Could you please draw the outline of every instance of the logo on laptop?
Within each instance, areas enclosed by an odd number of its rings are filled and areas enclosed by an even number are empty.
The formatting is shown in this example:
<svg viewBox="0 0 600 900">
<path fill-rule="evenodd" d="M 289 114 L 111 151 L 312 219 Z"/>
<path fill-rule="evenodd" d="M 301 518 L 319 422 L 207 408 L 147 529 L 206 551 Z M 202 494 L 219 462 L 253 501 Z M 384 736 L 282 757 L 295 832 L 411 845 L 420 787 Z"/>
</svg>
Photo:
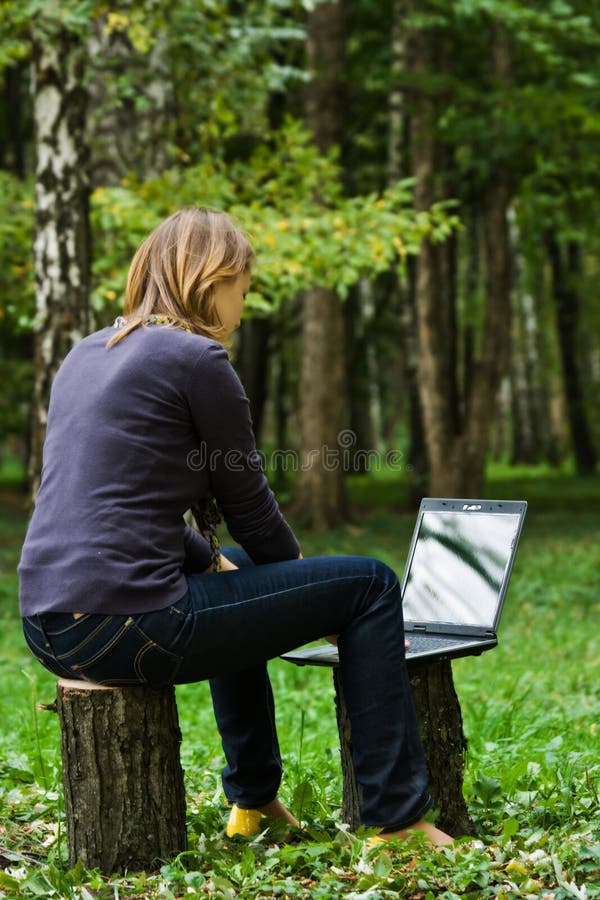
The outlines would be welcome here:
<svg viewBox="0 0 600 900">
<path fill-rule="evenodd" d="M 463 511 L 474 511 L 481 510 L 482 506 L 474 504 L 470 505 L 466 504 L 462 507 Z"/>
</svg>

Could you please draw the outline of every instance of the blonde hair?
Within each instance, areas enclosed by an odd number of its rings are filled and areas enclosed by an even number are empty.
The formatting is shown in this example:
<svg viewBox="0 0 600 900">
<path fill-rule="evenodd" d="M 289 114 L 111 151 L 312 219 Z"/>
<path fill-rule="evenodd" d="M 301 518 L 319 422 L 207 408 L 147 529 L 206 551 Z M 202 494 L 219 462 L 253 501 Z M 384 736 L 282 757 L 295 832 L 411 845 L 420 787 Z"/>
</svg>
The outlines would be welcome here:
<svg viewBox="0 0 600 900">
<path fill-rule="evenodd" d="M 106 344 L 110 348 L 154 315 L 167 317 L 172 324 L 227 344 L 227 333 L 219 319 L 214 301 L 214 286 L 221 281 L 235 278 L 249 270 L 254 259 L 253 249 L 249 241 L 224 212 L 191 206 L 174 213 L 155 228 L 142 244 L 133 258 L 128 275 L 123 314 L 126 321 L 118 332 Z"/>
</svg>

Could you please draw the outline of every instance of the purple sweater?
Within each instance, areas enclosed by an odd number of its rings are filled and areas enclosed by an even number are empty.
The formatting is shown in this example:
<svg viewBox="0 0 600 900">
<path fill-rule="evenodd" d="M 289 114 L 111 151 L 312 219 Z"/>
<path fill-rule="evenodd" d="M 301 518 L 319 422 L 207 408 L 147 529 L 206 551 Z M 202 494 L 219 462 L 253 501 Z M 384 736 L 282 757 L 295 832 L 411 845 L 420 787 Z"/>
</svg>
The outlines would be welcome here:
<svg viewBox="0 0 600 900">
<path fill-rule="evenodd" d="M 105 347 L 114 330 L 107 328 L 84 338 L 66 357 L 54 381 L 49 409 L 41 485 L 19 563 L 21 615 L 51 612 L 135 613 L 161 609 L 181 599 L 188 590 L 183 566 L 202 571 L 210 564 L 209 543 L 183 521 L 183 513 L 200 498 L 215 496 L 233 539 L 240 543 L 256 564 L 297 558 L 300 546 L 283 517 L 258 462 L 247 397 L 223 347 L 212 340 L 171 327 L 156 325 L 137 329 L 112 348 Z"/>
</svg>

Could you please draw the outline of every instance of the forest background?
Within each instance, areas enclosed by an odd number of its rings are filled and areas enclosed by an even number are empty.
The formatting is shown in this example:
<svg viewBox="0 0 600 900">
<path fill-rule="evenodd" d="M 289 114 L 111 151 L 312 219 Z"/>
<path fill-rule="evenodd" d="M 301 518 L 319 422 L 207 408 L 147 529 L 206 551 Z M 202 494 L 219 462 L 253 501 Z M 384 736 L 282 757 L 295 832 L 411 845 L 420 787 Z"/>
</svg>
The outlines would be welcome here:
<svg viewBox="0 0 600 900">
<path fill-rule="evenodd" d="M 395 468 L 410 482 L 412 494 L 476 496 L 482 491 L 486 459 L 595 471 L 600 435 L 594 408 L 600 380 L 598 273 L 598 8 L 594 2 L 394 2 L 302 3 L 295 0 L 248 2 L 31 2 L 3 3 L 0 22 L 2 82 L 0 137 L 0 327 L 1 367 L 0 430 L 2 457 L 28 461 L 32 482 L 39 467 L 49 383 L 66 351 L 85 332 L 109 323 L 120 311 L 127 265 L 139 242 L 164 215 L 185 204 L 208 204 L 229 210 L 252 237 L 259 259 L 234 361 L 248 392 L 261 448 L 298 451 L 298 465 L 275 465 L 275 485 L 285 492 L 297 481 L 303 519 L 323 527 L 345 518 L 344 475 L 384 467 L 390 449 Z M 337 465 L 327 465 L 323 453 L 314 451 L 338 450 Z"/>
<path fill-rule="evenodd" d="M 0 703 L 0 838 L 0 896 L 181 896 L 194 891 L 222 896 L 389 896 L 517 896 L 598 897 L 598 655 L 596 649 L 600 424 L 596 413 L 600 374 L 598 188 L 600 10 L 594 0 L 403 0 L 316 2 L 293 0 L 133 0 L 116 4 L 87 0 L 8 0 L 0 5 L 0 562 L 1 664 L 6 691 Z M 37 693 L 54 686 L 23 652 L 18 632 L 15 567 L 26 521 L 25 506 L 38 480 L 50 383 L 66 351 L 87 332 L 109 324 L 120 313 L 127 266 L 140 241 L 166 214 L 191 203 L 227 209 L 250 235 L 258 260 L 242 326 L 234 338 L 233 361 L 247 390 L 265 468 L 308 553 L 353 552 L 375 554 L 401 569 L 418 498 L 424 495 L 529 499 L 528 518 L 511 590 L 519 602 L 506 611 L 503 645 L 476 670 L 463 661 L 454 666 L 470 744 L 465 790 L 478 835 L 494 842 L 487 854 L 431 860 L 370 858 L 331 824 L 339 797 L 331 691 L 320 672 L 300 672 L 275 662 L 284 749 L 290 762 L 286 798 L 326 829 L 301 848 L 227 847 L 220 838 L 221 814 L 215 804 L 219 752 L 207 698 L 178 689 L 195 856 L 166 864 L 159 876 L 110 882 L 80 869 L 66 873 L 61 821 L 56 725 L 35 713 Z M 536 646 L 554 665 L 537 665 Z"/>
</svg>

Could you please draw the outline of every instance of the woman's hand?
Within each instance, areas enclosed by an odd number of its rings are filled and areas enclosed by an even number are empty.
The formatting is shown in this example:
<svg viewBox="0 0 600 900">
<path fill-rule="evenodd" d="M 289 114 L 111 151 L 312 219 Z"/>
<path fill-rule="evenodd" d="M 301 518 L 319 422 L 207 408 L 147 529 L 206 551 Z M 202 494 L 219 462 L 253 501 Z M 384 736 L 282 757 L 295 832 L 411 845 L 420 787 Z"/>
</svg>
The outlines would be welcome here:
<svg viewBox="0 0 600 900">
<path fill-rule="evenodd" d="M 222 572 L 229 571 L 233 571 L 239 568 L 229 560 L 222 554 L 220 554 L 220 571 Z"/>
<path fill-rule="evenodd" d="M 222 554 L 220 554 L 220 572 L 229 571 L 233 571 L 239 568 L 229 560 Z M 205 574 L 211 572 L 215 573 L 214 563 L 210 563 L 212 564 L 204 571 Z"/>
</svg>

